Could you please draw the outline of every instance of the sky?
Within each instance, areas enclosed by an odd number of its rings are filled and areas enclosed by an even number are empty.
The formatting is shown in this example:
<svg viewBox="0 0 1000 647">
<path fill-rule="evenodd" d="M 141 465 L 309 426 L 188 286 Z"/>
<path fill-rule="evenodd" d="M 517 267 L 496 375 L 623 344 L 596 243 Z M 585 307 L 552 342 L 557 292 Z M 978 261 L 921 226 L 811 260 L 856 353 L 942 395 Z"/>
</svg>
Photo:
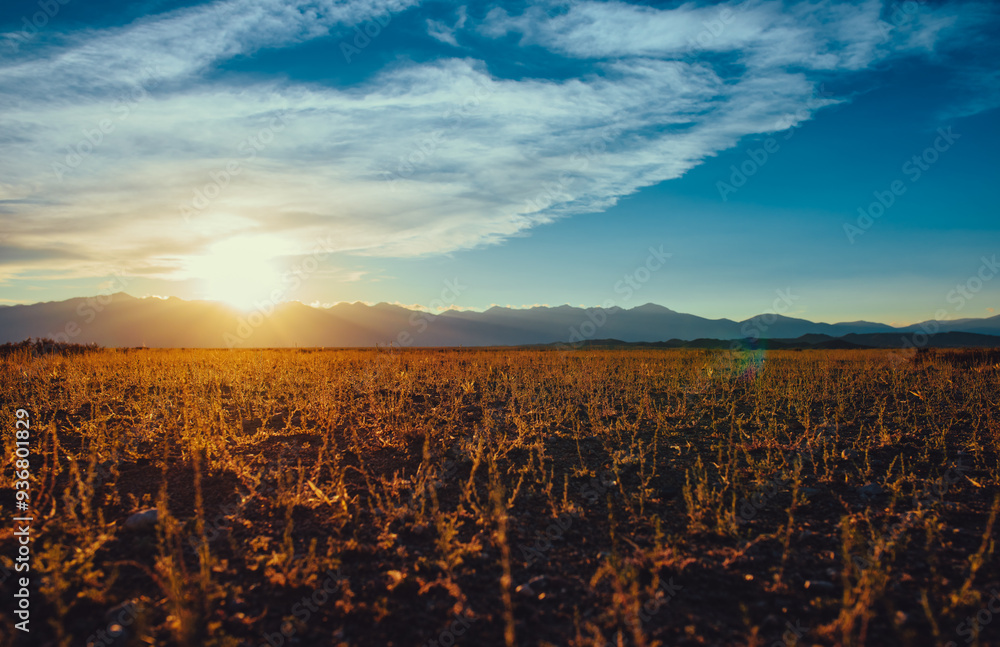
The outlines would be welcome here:
<svg viewBox="0 0 1000 647">
<path fill-rule="evenodd" d="M 133 295 L 224 300 L 249 309 L 271 301 L 395 303 L 432 309 L 573 305 L 634 307 L 648 302 L 706 317 L 740 319 L 771 311 L 826 322 L 865 320 L 901 325 L 932 318 L 992 317 L 1000 306 L 1000 225 L 996 152 L 1000 147 L 1000 4 L 992 2 L 777 1 L 707 2 L 528 1 L 504 3 L 421 2 L 417 0 L 142 0 L 4 0 L 0 16 L 0 304 L 34 303 L 123 291 Z"/>
</svg>

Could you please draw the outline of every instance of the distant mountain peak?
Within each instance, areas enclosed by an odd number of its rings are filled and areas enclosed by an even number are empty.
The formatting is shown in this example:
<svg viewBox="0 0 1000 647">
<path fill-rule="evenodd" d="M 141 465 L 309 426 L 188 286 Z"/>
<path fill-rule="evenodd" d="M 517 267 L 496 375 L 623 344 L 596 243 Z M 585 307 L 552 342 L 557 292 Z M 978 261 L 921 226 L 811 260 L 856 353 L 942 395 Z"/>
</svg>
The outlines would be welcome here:
<svg viewBox="0 0 1000 647">
<path fill-rule="evenodd" d="M 670 309 L 664 306 L 650 302 L 632 308 L 629 310 L 635 312 L 654 313 L 658 312 L 661 313 L 672 313 L 676 314 L 676 311 Z"/>
<path fill-rule="evenodd" d="M 730 340 L 777 340 L 773 348 L 794 339 L 840 347 L 853 340 L 866 347 L 894 344 L 919 330 L 913 326 L 897 328 L 872 322 L 819 323 L 780 315 L 759 315 L 740 322 L 724 319 L 708 319 L 649 302 L 630 308 L 559 305 L 515 308 L 496 305 L 482 312 L 472 310 L 429 313 L 386 302 L 342 302 L 323 309 L 292 301 L 253 316 L 218 301 L 193 301 L 176 298 L 137 298 L 123 292 L 101 297 L 98 317 L 79 307 L 98 297 L 80 297 L 67 300 L 0 308 L 0 343 L 34 338 L 66 336 L 66 341 L 114 346 L 189 347 L 227 347 L 234 340 L 240 347 L 283 347 L 302 346 L 371 347 L 377 344 L 397 344 L 402 347 L 433 346 L 496 346 L 588 342 L 660 344 L 665 340 L 687 340 L 695 346 Z M 1000 315 L 987 318 L 939 322 L 938 343 L 977 345 L 992 343 L 990 335 L 1000 335 Z"/>
</svg>

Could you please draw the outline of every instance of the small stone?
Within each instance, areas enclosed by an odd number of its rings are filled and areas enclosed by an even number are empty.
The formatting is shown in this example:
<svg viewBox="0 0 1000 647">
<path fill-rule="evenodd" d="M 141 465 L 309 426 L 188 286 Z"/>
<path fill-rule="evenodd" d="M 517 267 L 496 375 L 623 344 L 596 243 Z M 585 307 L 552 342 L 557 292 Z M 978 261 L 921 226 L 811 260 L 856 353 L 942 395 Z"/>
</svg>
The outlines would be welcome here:
<svg viewBox="0 0 1000 647">
<path fill-rule="evenodd" d="M 158 513 L 156 509 L 152 508 L 135 513 L 128 517 L 125 522 L 124 527 L 129 530 L 134 531 L 144 531 L 154 529 L 158 522 Z"/>
<path fill-rule="evenodd" d="M 536 576 L 524 584 L 518 585 L 515 590 L 515 593 L 527 595 L 534 597 L 538 594 L 533 589 L 534 586 L 543 587 L 547 577 L 543 575 L 541 576 Z"/>
<path fill-rule="evenodd" d="M 883 488 L 879 484 L 875 483 L 871 483 L 857 489 L 862 496 L 873 497 L 879 495 L 883 493 Z"/>
<path fill-rule="evenodd" d="M 141 611 L 141 606 L 138 600 L 129 600 L 113 607 L 105 613 L 105 620 L 106 624 L 105 631 L 113 636 L 120 637 L 123 644 L 130 642 L 130 634 L 129 629 L 136 621 Z"/>
<path fill-rule="evenodd" d="M 137 617 L 139 609 L 139 604 L 138 600 L 128 600 L 113 607 L 105 613 L 105 621 L 110 623 L 116 621 L 126 624 L 133 624 L 128 620 Z"/>
</svg>

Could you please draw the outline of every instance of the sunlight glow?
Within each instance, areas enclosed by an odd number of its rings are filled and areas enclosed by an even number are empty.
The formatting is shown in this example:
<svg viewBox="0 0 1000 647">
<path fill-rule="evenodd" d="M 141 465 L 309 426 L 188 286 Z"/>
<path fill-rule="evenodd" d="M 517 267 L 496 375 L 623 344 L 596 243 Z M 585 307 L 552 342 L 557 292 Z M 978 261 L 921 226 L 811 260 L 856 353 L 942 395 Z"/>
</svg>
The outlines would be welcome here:
<svg viewBox="0 0 1000 647">
<path fill-rule="evenodd" d="M 280 275 L 272 266 L 274 248 L 264 237 L 241 237 L 227 240 L 213 245 L 208 254 L 191 259 L 189 266 L 192 275 L 202 282 L 204 298 L 221 301 L 245 310 L 252 309 L 256 301 L 267 299 L 272 290 L 280 285 Z"/>
</svg>

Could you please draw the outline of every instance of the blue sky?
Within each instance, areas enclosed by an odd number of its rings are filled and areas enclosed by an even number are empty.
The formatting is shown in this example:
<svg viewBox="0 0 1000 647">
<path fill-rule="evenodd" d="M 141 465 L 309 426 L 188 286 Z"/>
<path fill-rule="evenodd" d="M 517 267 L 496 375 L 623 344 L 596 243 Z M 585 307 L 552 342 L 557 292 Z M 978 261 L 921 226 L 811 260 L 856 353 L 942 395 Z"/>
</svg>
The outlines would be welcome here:
<svg viewBox="0 0 1000 647">
<path fill-rule="evenodd" d="M 413 0 L 262 0 L 106 2 L 86 0 L 10 0 L 0 12 L 0 303 L 33 303 L 111 291 L 227 300 L 244 305 L 270 299 L 325 304 L 348 300 L 481 309 L 499 305 L 639 305 L 648 301 L 698 315 L 741 319 L 769 310 L 779 289 L 796 295 L 788 314 L 821 321 L 870 320 L 900 324 L 929 319 L 944 309 L 949 318 L 992 316 L 1000 305 L 1000 279 L 982 281 L 960 310 L 946 296 L 1000 253 L 996 150 L 1000 149 L 999 7 L 993 2 L 600 2 L 432 3 Z M 652 248 L 670 256 L 656 271 L 642 271 Z M 614 287 L 630 277 L 636 287 L 627 293 Z"/>
</svg>

